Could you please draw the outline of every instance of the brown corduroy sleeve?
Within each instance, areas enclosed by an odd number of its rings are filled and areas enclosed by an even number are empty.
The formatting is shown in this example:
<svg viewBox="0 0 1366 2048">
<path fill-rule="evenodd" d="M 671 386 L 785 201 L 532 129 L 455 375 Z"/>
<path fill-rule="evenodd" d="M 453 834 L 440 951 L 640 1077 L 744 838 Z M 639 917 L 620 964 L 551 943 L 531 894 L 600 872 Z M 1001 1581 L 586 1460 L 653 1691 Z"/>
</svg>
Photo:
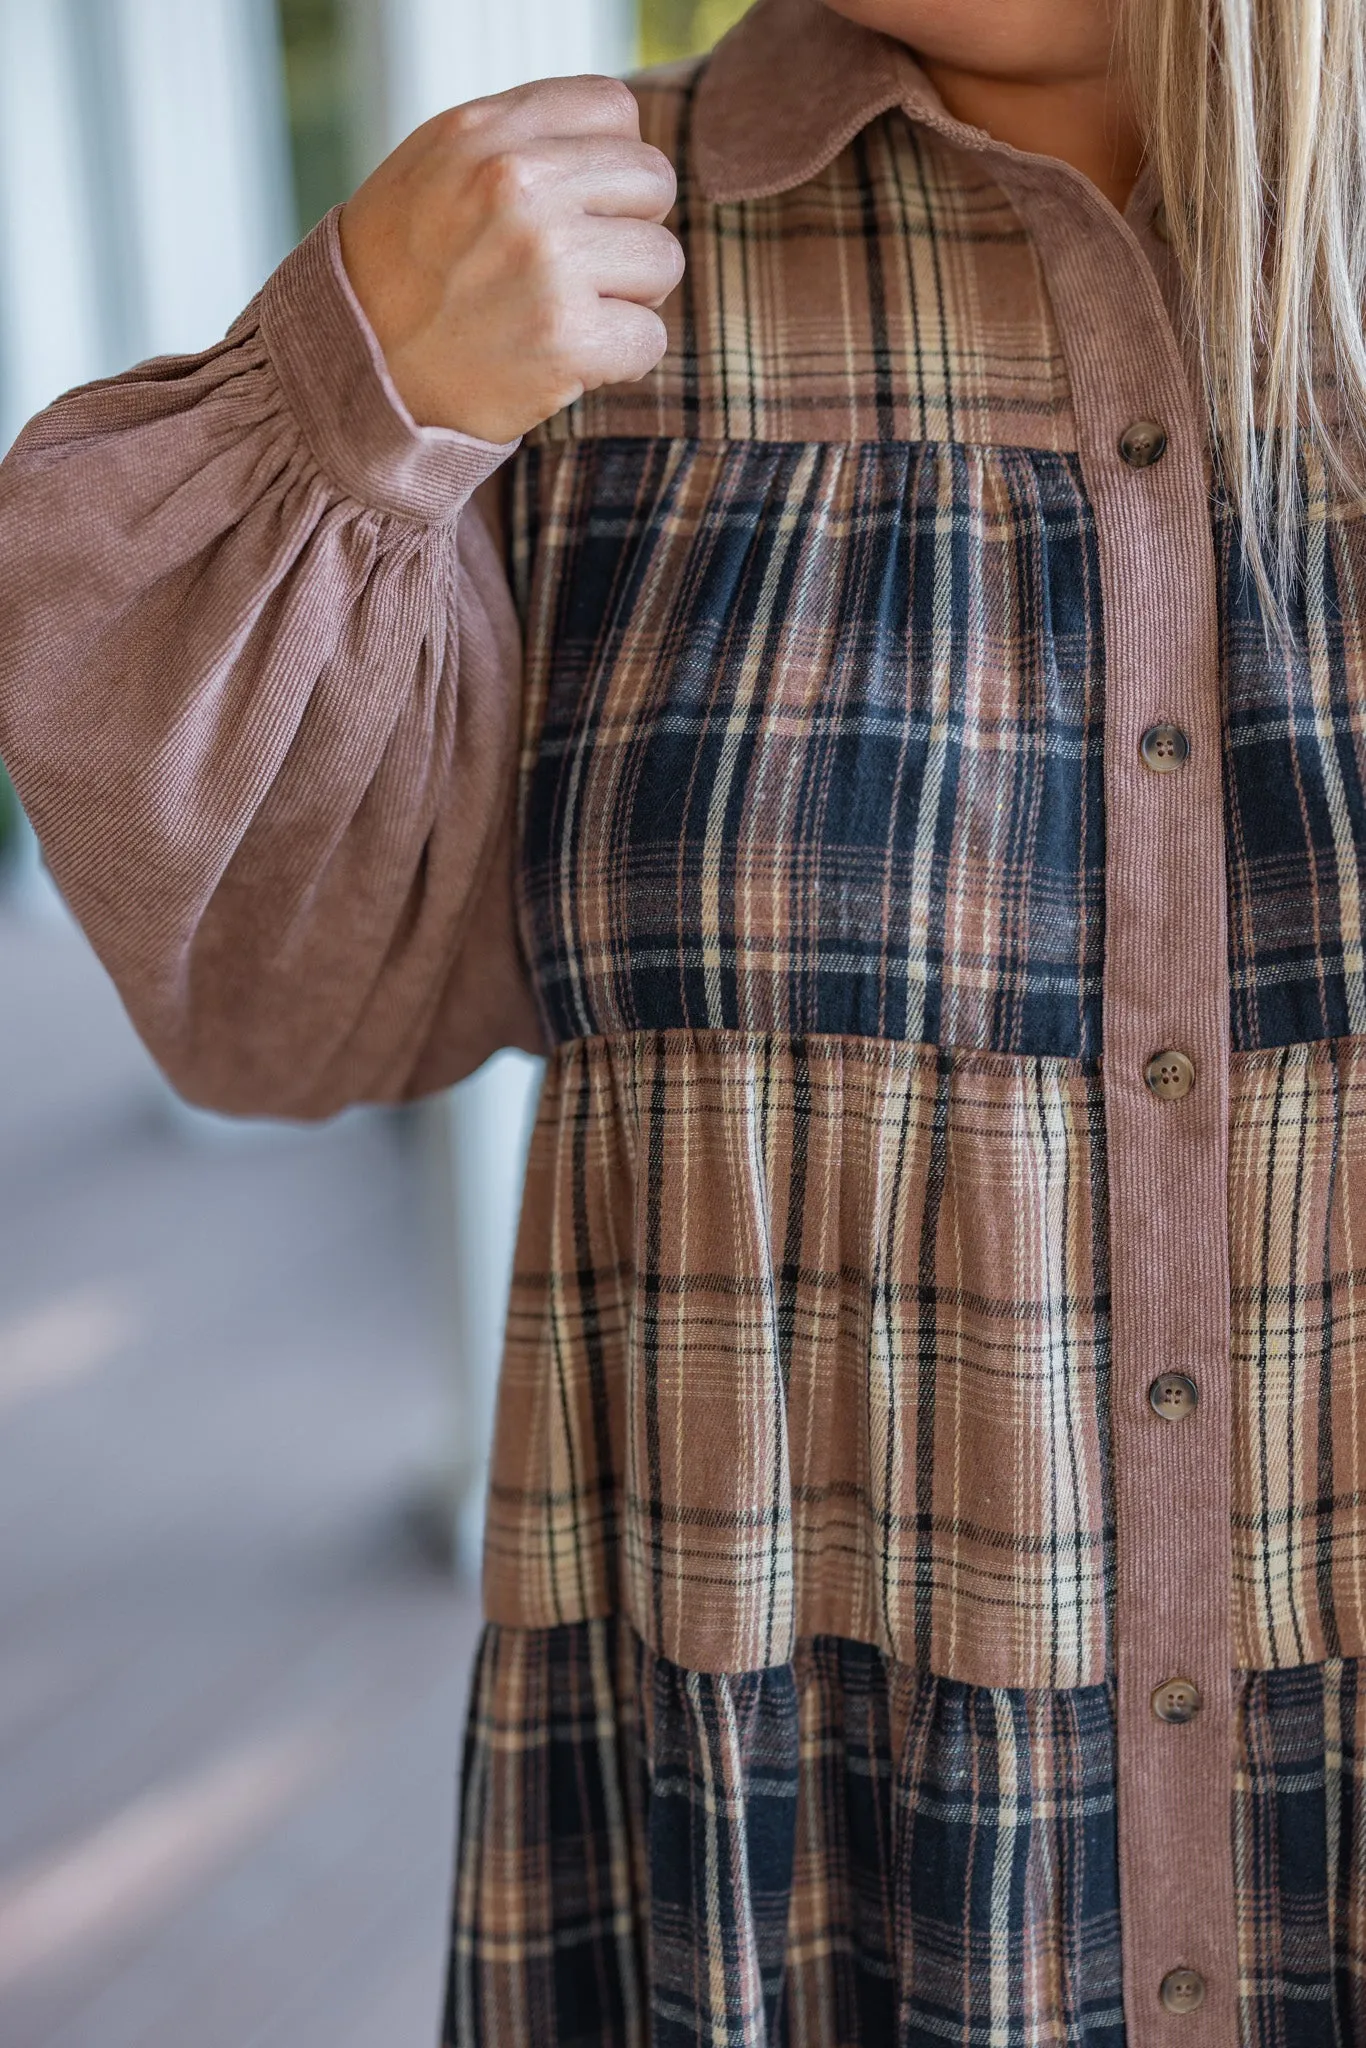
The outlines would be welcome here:
<svg viewBox="0 0 1366 2048">
<path fill-rule="evenodd" d="M 513 926 L 512 835 L 521 655 L 494 507 L 480 491 L 512 450 L 412 425 L 342 270 L 335 218 L 329 218 L 282 266 L 222 344 L 199 357 L 157 361 L 65 397 L 28 426 L 0 471 L 0 748 L 62 890 L 119 987 L 135 1024 L 174 1083 L 193 1099 L 232 1111 L 315 1117 L 358 1099 L 393 1099 L 457 1079 L 502 1044 L 538 1047 L 542 1037 Z"/>
</svg>

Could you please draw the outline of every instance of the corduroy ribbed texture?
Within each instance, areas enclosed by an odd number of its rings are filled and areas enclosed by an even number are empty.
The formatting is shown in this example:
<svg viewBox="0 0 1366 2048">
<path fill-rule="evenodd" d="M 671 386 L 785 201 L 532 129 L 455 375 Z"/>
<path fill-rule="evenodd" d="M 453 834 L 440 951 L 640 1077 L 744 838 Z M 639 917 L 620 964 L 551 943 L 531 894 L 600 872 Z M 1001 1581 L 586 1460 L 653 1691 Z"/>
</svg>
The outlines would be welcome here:
<svg viewBox="0 0 1366 2048">
<path fill-rule="evenodd" d="M 1107 925 L 1103 1046 L 1110 1188 L 1114 1446 L 1118 1565 L 1115 1611 L 1122 1907 L 1130 2048 L 1179 2048 L 1197 2024 L 1203 2048 L 1234 2048 L 1238 2037 L 1236 1920 L 1229 1846 L 1232 1754 L 1228 1198 L 1229 1011 L 1216 594 L 1204 433 L 1153 276 L 1138 244 L 1119 223 L 1082 246 L 1075 231 L 1076 205 L 1104 206 L 1083 180 L 1071 206 L 1029 166 L 1001 165 L 1036 233 L 1069 357 L 1082 465 L 1096 521 L 1107 622 Z M 1152 775 L 1138 752 L 1143 729 L 1162 719 L 1180 724 L 1191 740 L 1191 760 L 1179 775 Z M 1170 1369 L 1186 1370 L 1202 1389 L 1198 1414 L 1178 1425 L 1157 1418 L 1147 1396 L 1153 1378 Z M 1184 1101 L 1157 1101 L 1143 1078 L 1151 1055 L 1174 1046 L 1195 1062 L 1196 1084 Z M 1120 457 L 1119 436 L 1139 418 L 1161 423 L 1169 446 L 1159 465 L 1135 472 Z M 1176 1966 L 1198 1968 L 1208 1984 L 1197 2022 L 1162 2007 L 1158 1987 Z M 1162 1723 L 1150 1704 L 1155 1688 L 1176 1675 L 1197 1683 L 1204 1707 L 1189 1724 Z"/>
<path fill-rule="evenodd" d="M 61 399 L 23 432 L 0 472 L 0 749 L 58 880 L 156 1056 L 186 1095 L 224 1110 L 319 1116 L 360 1098 L 390 1099 L 458 1078 L 508 1042 L 535 1048 L 542 1040 L 515 933 L 512 894 L 512 788 L 520 713 L 521 649 L 490 506 L 469 501 L 509 451 L 415 424 L 402 411 L 343 271 L 332 216 L 282 266 L 223 342 L 196 358 L 159 360 Z"/>
<path fill-rule="evenodd" d="M 363 504 L 423 522 L 454 521 L 477 488 L 513 453 L 517 443 L 491 444 L 442 427 L 418 428 L 405 407 L 348 280 L 340 254 L 339 209 L 334 209 L 266 283 L 260 299 L 260 328 L 285 394 L 322 471 Z"/>
</svg>

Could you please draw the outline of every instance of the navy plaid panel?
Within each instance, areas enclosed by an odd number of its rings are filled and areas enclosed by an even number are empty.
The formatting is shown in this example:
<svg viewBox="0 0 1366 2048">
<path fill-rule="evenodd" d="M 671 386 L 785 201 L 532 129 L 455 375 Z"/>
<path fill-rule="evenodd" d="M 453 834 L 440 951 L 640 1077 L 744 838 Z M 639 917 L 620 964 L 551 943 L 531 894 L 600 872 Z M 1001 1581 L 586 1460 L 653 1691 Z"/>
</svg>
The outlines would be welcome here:
<svg viewBox="0 0 1366 2048">
<path fill-rule="evenodd" d="M 1094 532 L 1075 457 L 1043 451 L 898 444 L 796 446 L 615 439 L 525 452 L 518 465 L 519 577 L 528 630 L 528 697 L 521 798 L 523 919 L 534 973 L 554 1038 L 681 1027 L 843 1034 L 1041 1055 L 1098 1054 L 1103 918 L 1102 630 Z"/>
<path fill-rule="evenodd" d="M 1235 523 L 1226 508 L 1215 505 L 1215 536 L 1223 600 L 1223 664 L 1227 688 L 1226 787 L 1233 1037 L 1238 1049 L 1254 1050 L 1366 1032 L 1366 958 L 1363 901 L 1366 895 L 1366 528 L 1358 509 L 1335 505 L 1321 463 L 1310 450 L 1305 457 L 1306 518 L 1301 568 L 1291 603 L 1291 637 L 1285 646 L 1270 642 L 1255 590 L 1244 573 Z"/>
<path fill-rule="evenodd" d="M 865 1645 L 829 1637 L 813 1639 L 799 1654 L 804 1706 L 802 1845 L 790 1932 L 786 2041 L 928 2048 L 946 2041 L 1038 2048 L 1047 2041 L 1119 2048 L 1123 2040 L 1112 1699 L 1106 1685 L 1057 1693 L 989 1690 L 921 1676 Z"/>
<path fill-rule="evenodd" d="M 889 1038 L 1021 1054 L 1092 1057 L 1099 1051 L 1103 916 L 1103 634 L 1091 519 L 1074 457 L 1047 451 L 902 444 L 712 444 L 639 438 L 527 451 L 518 469 L 521 588 L 529 625 L 528 718 L 521 793 L 523 910 L 530 954 L 552 1033 L 560 1041 L 626 1030 L 722 1027 Z M 1270 640 L 1230 514 L 1216 498 L 1212 513 L 1222 606 L 1232 1023 L 1235 1048 L 1250 1051 L 1366 1033 L 1366 521 L 1335 501 L 1312 449 L 1304 457 L 1307 516 L 1287 644 Z"/>
<path fill-rule="evenodd" d="M 895 1839 L 893 1714 L 885 1660 L 866 1645 L 826 1636 L 799 1646 L 803 1712 L 802 1799 L 815 1824 L 802 1827 L 789 1932 L 789 1966 L 785 2018 L 789 2040 L 846 2043 L 896 2042 L 900 1974 L 897 1967 L 897 1847 Z"/>
<path fill-rule="evenodd" d="M 935 2048 L 947 2040 L 993 2048 L 1036 2048 L 1044 2041 L 1087 2043 L 1089 2048 L 1121 2048 L 1123 2033 L 1112 1699 L 1104 1686 L 1063 1693 L 988 1691 L 944 1681 L 916 1687 L 909 1710 L 908 1757 L 897 1777 L 900 1880 L 897 1953 L 915 1963 L 902 1977 L 899 2048 Z M 1053 1980 L 1050 2002 L 1040 2011 L 1036 1972 L 1046 1955 Z"/>
<path fill-rule="evenodd" d="M 1239 1900 L 1244 2032 L 1248 2048 L 1337 2048 L 1366 2038 L 1366 1852 L 1361 1810 L 1363 1783 L 1361 1666 L 1355 1663 L 1334 1663 L 1247 1676 L 1235 1810 L 1235 1854 Z"/>
<path fill-rule="evenodd" d="M 799 1766 L 797 1694 L 790 1666 L 735 1677 L 682 1671 L 663 1660 L 652 1660 L 654 1749 L 648 1760 L 652 2048 L 747 2048 L 751 2042 L 774 2040 L 786 1964 L 787 1923 L 792 1892 Z"/>
<path fill-rule="evenodd" d="M 502 2048 L 632 2048 L 641 2042 L 640 1873 L 631 1866 L 633 1834 L 622 1804 L 633 1783 L 635 1745 L 631 1687 L 619 1684 L 611 1631 L 591 1626 L 533 1634 L 486 1629 L 473 1677 L 462 1772 L 460 1853 L 443 2044 L 496 2044 Z"/>
<path fill-rule="evenodd" d="M 868 1646 L 828 1637 L 804 1642 L 794 1664 L 741 1675 L 690 1673 L 653 1656 L 620 1623 L 600 1620 L 540 1632 L 489 1628 L 481 1653 L 468 1739 L 446 2048 L 617 2048 L 927 2048 L 946 2039 L 1023 2048 L 1052 2043 L 1119 2048 L 1119 1961 L 1111 1703 L 1108 1687 L 1059 1694 L 988 1692 L 919 1676 Z"/>
</svg>

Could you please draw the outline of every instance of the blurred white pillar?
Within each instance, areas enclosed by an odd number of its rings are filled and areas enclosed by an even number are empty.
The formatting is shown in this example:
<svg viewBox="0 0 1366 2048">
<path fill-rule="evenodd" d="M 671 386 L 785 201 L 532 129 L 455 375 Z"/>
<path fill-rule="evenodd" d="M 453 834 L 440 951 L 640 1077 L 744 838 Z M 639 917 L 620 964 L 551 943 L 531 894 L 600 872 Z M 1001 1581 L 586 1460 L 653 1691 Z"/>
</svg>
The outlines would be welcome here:
<svg viewBox="0 0 1366 2048">
<path fill-rule="evenodd" d="M 275 0 L 0 0 L 0 445 L 6 446 L 24 420 L 64 389 L 148 355 L 197 350 L 217 339 L 287 249 L 292 238 L 288 145 Z"/>
<path fill-rule="evenodd" d="M 449 1211 L 447 1228 L 454 1248 L 451 1275 L 453 1418 L 447 1481 L 455 1555 L 468 1570 L 478 1558 L 490 1428 L 528 1137 L 542 1072 L 541 1062 L 506 1052 L 432 1108 L 430 1113 Z M 543 76 L 625 71 L 635 51 L 635 0 L 349 0 L 357 74 L 366 94 L 361 145 L 362 168 L 367 168 L 422 121 L 445 108 Z"/>
<path fill-rule="evenodd" d="M 451 1391 L 449 1431 L 441 1475 L 439 1511 L 448 1528 L 451 1553 L 460 1572 L 473 1576 L 479 1563 L 493 1412 L 527 1149 L 543 1072 L 543 1062 L 508 1050 L 494 1057 L 475 1076 L 423 1107 L 425 1128 L 432 1155 L 438 1254 L 443 1263 L 450 1343 L 448 1357 Z"/>
<path fill-rule="evenodd" d="M 0 0 L 0 446 L 7 447 L 24 420 L 59 391 L 105 368 L 103 316 L 94 250 L 99 218 L 87 166 L 84 110 L 72 23 L 66 7 L 41 0 Z"/>
<path fill-rule="evenodd" d="M 278 21 L 272 0 L 73 0 L 86 22 L 87 48 L 101 45 L 117 94 L 115 154 L 123 167 L 121 204 L 128 258 L 137 280 L 126 315 L 134 328 L 131 354 L 189 353 L 202 349 L 224 332 L 294 241 L 288 133 Z"/>
<path fill-rule="evenodd" d="M 293 240 L 287 138 L 275 0 L 0 0 L 0 451 L 26 419 L 65 389 L 153 354 L 198 350 L 219 337 Z M 47 902 L 31 837 L 21 863 L 21 889 L 37 902 Z"/>
</svg>

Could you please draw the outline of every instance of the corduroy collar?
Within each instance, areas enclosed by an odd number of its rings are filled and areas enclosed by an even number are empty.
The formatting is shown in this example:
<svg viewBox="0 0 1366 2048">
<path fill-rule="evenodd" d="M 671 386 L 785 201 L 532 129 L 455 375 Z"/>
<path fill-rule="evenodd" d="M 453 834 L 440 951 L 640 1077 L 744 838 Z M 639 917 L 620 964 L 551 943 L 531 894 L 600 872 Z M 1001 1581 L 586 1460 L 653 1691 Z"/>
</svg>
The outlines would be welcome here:
<svg viewBox="0 0 1366 2048">
<path fill-rule="evenodd" d="M 906 46 L 837 15 L 817 0 L 759 0 L 713 52 L 699 85 L 693 131 L 696 170 L 704 195 L 719 202 L 764 197 L 790 189 L 816 175 L 876 116 L 897 105 L 951 139 L 979 148 L 990 143 L 983 133 L 953 120 Z"/>
</svg>

